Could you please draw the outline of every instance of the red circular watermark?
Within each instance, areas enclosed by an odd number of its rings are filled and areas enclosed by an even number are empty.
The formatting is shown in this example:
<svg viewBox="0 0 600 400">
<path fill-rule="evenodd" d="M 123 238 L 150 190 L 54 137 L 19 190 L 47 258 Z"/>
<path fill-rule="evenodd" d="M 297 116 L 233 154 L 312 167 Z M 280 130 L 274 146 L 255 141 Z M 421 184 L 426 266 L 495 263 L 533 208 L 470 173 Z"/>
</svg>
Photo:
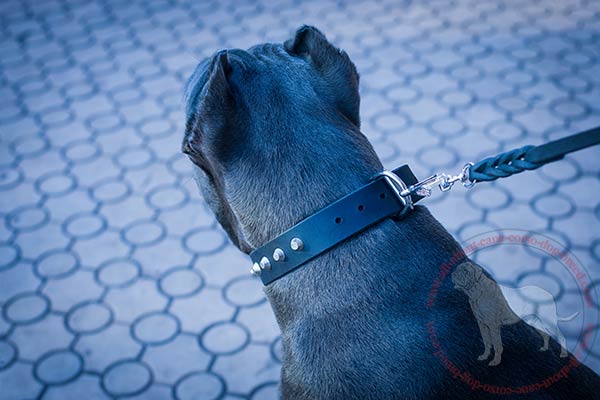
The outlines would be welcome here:
<svg viewBox="0 0 600 400">
<path fill-rule="evenodd" d="M 592 333 L 600 318 L 600 314 L 594 305 L 594 299 L 598 298 L 595 290 L 590 284 L 590 279 L 583 264 L 565 246 L 553 239 L 542 234 L 530 231 L 511 229 L 486 232 L 465 240 L 462 244 L 462 252 L 457 252 L 445 263 L 440 266 L 439 272 L 430 289 L 426 305 L 429 308 L 435 307 L 439 289 L 444 281 L 469 257 L 484 249 L 505 245 L 514 246 L 523 246 L 542 252 L 544 257 L 552 259 L 568 271 L 569 275 L 575 283 L 581 298 L 581 304 L 577 314 L 581 313 L 582 317 L 577 344 L 569 351 L 575 356 L 569 356 L 568 360 L 560 370 L 540 381 L 520 386 L 500 386 L 481 382 L 470 373 L 457 367 L 447 356 L 436 333 L 434 321 L 427 321 L 427 331 L 434 350 L 434 354 L 455 379 L 459 379 L 473 389 L 495 394 L 527 394 L 541 389 L 545 389 L 562 379 L 567 377 L 572 369 L 577 367 L 587 356 L 585 350 L 591 347 L 596 339 L 596 335 Z"/>
</svg>

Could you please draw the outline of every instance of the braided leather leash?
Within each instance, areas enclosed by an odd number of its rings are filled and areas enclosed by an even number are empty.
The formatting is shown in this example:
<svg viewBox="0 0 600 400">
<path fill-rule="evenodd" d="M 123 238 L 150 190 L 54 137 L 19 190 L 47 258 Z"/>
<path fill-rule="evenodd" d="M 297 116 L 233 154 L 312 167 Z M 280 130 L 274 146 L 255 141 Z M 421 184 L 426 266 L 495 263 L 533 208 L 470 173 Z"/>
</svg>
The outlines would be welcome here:
<svg viewBox="0 0 600 400">
<path fill-rule="evenodd" d="M 494 157 L 487 158 L 473 165 L 469 170 L 469 181 L 474 182 L 492 181 L 497 179 L 507 177 L 528 170 L 534 170 L 548 163 L 560 160 L 567 154 L 579 150 L 595 145 L 600 144 L 600 126 L 592 129 L 547 143 L 539 146 L 527 146 L 502 153 Z"/>
</svg>

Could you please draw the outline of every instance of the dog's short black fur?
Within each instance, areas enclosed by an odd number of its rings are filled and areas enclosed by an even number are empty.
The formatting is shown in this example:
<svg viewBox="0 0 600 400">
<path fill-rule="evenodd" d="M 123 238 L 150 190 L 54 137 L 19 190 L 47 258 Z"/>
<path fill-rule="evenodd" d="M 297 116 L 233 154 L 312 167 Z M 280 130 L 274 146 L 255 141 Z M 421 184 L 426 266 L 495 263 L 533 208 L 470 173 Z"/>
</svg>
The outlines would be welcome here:
<svg viewBox="0 0 600 400">
<path fill-rule="evenodd" d="M 514 388 L 539 382 L 559 371 L 570 359 L 559 358 L 560 347 L 553 341 L 549 352 L 540 352 L 541 337 L 523 322 L 502 329 L 506 347 L 500 366 L 492 367 L 476 359 L 484 347 L 467 296 L 454 288 L 449 277 L 442 282 L 434 307 L 427 307 L 429 292 L 441 266 L 457 254 L 464 258 L 459 245 L 424 207 L 418 207 L 403 221 L 388 219 L 339 245 L 265 288 L 283 335 L 282 395 L 287 399 L 367 399 L 486 398 L 486 391 L 473 389 L 451 374 L 436 355 L 427 327 L 430 321 L 450 362 L 483 383 Z M 187 130 L 182 149 L 193 161 L 200 189 L 234 244 L 247 253 L 338 198 L 365 184 L 383 166 L 366 138 L 360 133 L 358 72 L 346 53 L 335 48 L 316 28 L 304 26 L 285 44 L 262 44 L 246 50 L 220 51 L 197 67 L 186 90 Z M 534 391 L 524 398 L 599 398 L 600 378 L 589 368 L 581 364 L 549 388 Z"/>
</svg>

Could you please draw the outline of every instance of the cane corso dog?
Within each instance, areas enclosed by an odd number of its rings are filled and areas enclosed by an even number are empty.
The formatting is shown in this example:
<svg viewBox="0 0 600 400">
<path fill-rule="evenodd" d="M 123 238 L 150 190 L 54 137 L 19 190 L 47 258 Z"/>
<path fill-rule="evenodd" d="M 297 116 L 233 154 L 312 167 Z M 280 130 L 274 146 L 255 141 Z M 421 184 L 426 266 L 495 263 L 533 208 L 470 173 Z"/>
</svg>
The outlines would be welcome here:
<svg viewBox="0 0 600 400">
<path fill-rule="evenodd" d="M 280 391 L 284 399 L 455 399 L 497 397 L 497 393 L 524 393 L 521 397 L 551 399 L 599 398 L 600 379 L 593 371 L 572 357 L 560 358 L 560 346 L 551 339 L 550 350 L 540 353 L 540 334 L 523 322 L 503 327 L 504 351 L 501 364 L 492 368 L 476 358 L 483 345 L 467 295 L 453 287 L 449 276 L 436 287 L 436 304 L 429 304 L 433 283 L 449 260 L 466 261 L 459 245 L 424 207 L 418 206 L 403 220 L 387 219 L 352 237 L 264 288 L 281 330 L 283 347 Z M 187 126 L 182 148 L 192 161 L 199 188 L 233 243 L 247 254 L 330 203 L 369 182 L 383 166 L 366 137 L 360 132 L 358 74 L 348 55 L 331 44 L 319 30 L 305 25 L 289 40 L 281 44 L 261 44 L 246 50 L 222 50 L 200 63 L 190 79 L 186 90 Z"/>
</svg>

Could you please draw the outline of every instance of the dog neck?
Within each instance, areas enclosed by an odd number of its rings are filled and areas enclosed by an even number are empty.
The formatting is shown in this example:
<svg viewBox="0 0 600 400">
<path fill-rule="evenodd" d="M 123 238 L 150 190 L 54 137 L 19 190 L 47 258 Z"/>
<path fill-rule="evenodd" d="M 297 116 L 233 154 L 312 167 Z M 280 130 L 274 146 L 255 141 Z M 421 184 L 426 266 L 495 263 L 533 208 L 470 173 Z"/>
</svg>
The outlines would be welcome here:
<svg viewBox="0 0 600 400">
<path fill-rule="evenodd" d="M 238 164 L 228 172 L 229 179 L 225 181 L 225 195 L 241 228 L 244 238 L 253 248 L 257 248 L 276 237 L 302 220 L 349 193 L 368 183 L 377 172 L 381 171 L 383 167 L 371 145 L 358 129 L 352 125 L 340 126 L 320 124 L 318 128 L 322 135 L 322 142 L 317 146 L 313 143 L 303 143 L 303 140 L 291 140 L 289 146 L 283 146 L 276 152 L 256 149 L 252 165 Z M 308 126 L 297 126 L 290 136 L 303 137 L 304 131 L 317 129 L 309 124 Z M 252 201 L 248 201 L 248 194 L 252 194 Z M 341 136 L 346 140 L 338 140 Z M 262 171 L 259 175 L 257 169 Z"/>
<path fill-rule="evenodd" d="M 387 219 L 354 236 L 308 262 L 298 269 L 270 284 L 265 289 L 282 330 L 291 322 L 311 314 L 318 317 L 337 312 L 348 307 L 377 307 L 383 309 L 403 304 L 425 307 L 427 293 L 438 275 L 440 267 L 459 251 L 462 255 L 461 248 L 448 233 L 429 213 L 424 207 L 418 207 L 400 222 Z M 287 134 L 295 138 L 276 152 L 255 151 L 254 165 L 227 172 L 230 180 L 226 181 L 225 190 L 247 241 L 254 247 L 259 247 L 308 216 L 367 183 L 383 166 L 364 135 L 354 125 L 324 124 L 322 120 L 312 126 L 307 118 Z M 306 141 L 304 132 L 316 126 L 321 133 L 321 142 L 317 145 Z M 254 195 L 252 201 L 247 201 L 250 193 Z M 263 172 L 257 174 L 257 167 Z"/>
<path fill-rule="evenodd" d="M 376 318 L 376 313 L 395 314 L 399 317 L 414 307 L 426 307 L 427 297 L 442 266 L 457 254 L 465 257 L 459 245 L 429 213 L 424 207 L 417 206 L 412 214 L 400 222 L 387 219 L 322 254 L 298 269 L 267 286 L 265 290 L 282 331 L 295 322 L 305 319 L 324 318 L 328 316 L 345 312 L 349 309 L 369 309 L 372 316 Z"/>
</svg>

